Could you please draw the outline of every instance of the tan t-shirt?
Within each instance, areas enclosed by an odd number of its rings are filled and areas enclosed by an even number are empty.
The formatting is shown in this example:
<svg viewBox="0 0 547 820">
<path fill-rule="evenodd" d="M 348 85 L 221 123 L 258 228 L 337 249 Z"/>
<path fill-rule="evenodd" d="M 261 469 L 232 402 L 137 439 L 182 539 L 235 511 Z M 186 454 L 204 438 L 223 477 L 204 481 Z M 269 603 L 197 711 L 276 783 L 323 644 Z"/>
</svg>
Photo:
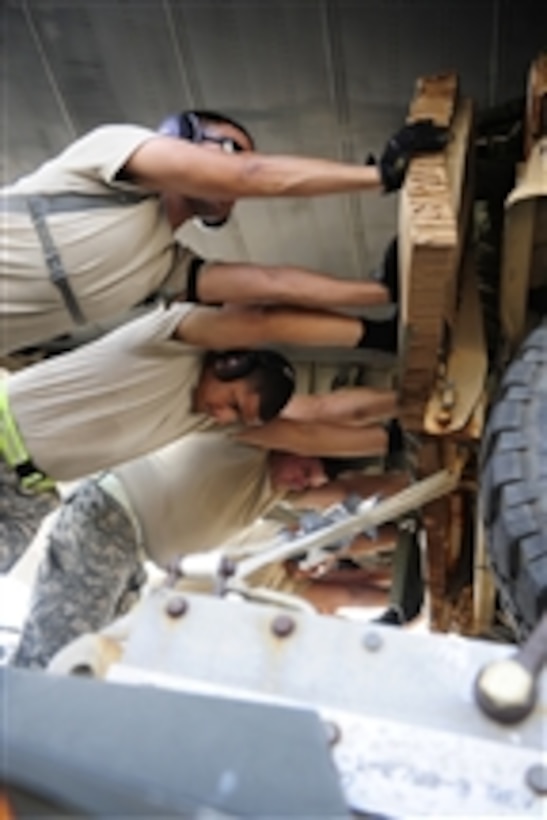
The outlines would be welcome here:
<svg viewBox="0 0 547 820">
<path fill-rule="evenodd" d="M 1 198 L 2 193 L 25 194 L 79 193 L 100 195 L 121 191 L 150 194 L 137 186 L 115 180 L 116 175 L 139 146 L 157 135 L 149 129 L 130 125 L 108 125 L 97 128 L 73 143 L 59 155 L 0 193 L 0 355 L 74 330 L 74 323 L 57 289 L 50 281 L 34 226 L 26 214 L 6 211 Z M 158 196 L 150 195 L 139 203 L 48 215 L 47 224 L 60 255 L 71 286 L 88 322 L 97 322 L 117 315 L 138 303 L 161 286 L 169 275 L 168 290 L 179 293 L 185 291 L 189 264 L 195 255 L 176 242 Z"/>
<path fill-rule="evenodd" d="M 177 555 L 211 549 L 222 545 L 226 540 L 245 528 L 270 509 L 283 494 L 272 489 L 269 478 L 267 452 L 235 441 L 220 431 L 187 436 L 157 451 L 115 468 L 112 472 L 122 482 L 142 529 L 145 550 L 156 563 L 163 565 Z"/>
<path fill-rule="evenodd" d="M 159 307 L 115 330 L 96 341 L 65 354 L 42 361 L 9 376 L 6 382 L 10 406 L 30 456 L 39 467 L 55 480 L 71 480 L 124 462 L 160 447 L 188 433 L 216 426 L 212 418 L 192 412 L 193 391 L 199 379 L 202 366 L 202 351 L 172 338 L 175 327 L 196 307 L 186 303 L 175 303 L 169 308 Z"/>
</svg>

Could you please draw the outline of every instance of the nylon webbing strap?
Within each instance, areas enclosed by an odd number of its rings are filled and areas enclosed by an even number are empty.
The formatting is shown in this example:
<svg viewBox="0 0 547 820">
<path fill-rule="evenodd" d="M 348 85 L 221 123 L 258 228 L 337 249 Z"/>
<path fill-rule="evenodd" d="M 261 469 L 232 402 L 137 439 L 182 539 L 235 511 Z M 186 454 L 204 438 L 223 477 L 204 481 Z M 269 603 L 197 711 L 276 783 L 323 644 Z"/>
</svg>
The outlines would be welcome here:
<svg viewBox="0 0 547 820">
<path fill-rule="evenodd" d="M 45 213 L 50 214 L 66 213 L 138 204 L 151 196 L 147 194 L 140 194 L 113 190 L 110 194 L 103 194 L 65 193 L 32 195 L 1 193 L 0 198 L 0 211 L 7 213 L 28 213 L 28 201 L 30 197 L 40 199 Z"/>
<path fill-rule="evenodd" d="M 46 220 L 46 208 L 41 198 L 32 196 L 27 199 L 29 213 L 41 245 L 44 258 L 51 282 L 57 287 L 70 314 L 76 324 L 82 325 L 87 322 L 71 287 L 58 250 L 50 233 Z"/>
<path fill-rule="evenodd" d="M 56 484 L 38 468 L 31 459 L 20 434 L 15 420 L 10 410 L 7 390 L 5 385 L 0 384 L 0 454 L 11 468 L 17 473 L 20 483 L 24 488 L 40 491 L 52 489 Z"/>
<path fill-rule="evenodd" d="M 106 195 L 89 195 L 78 193 L 65 193 L 42 195 L 0 194 L 0 210 L 4 213 L 28 213 L 31 219 L 42 248 L 44 259 L 51 281 L 59 291 L 66 307 L 74 322 L 79 325 L 86 324 L 86 318 L 71 287 L 60 253 L 56 246 L 46 221 L 46 215 L 137 204 L 150 196 L 120 191 L 114 191 Z"/>
</svg>

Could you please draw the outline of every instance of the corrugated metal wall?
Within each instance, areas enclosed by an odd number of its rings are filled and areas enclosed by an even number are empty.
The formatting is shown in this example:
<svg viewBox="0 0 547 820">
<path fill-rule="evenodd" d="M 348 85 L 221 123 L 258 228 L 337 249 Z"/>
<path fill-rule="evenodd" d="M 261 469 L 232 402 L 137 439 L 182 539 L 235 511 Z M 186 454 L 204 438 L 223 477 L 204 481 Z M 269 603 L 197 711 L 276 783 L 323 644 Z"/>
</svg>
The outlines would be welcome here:
<svg viewBox="0 0 547 820">
<path fill-rule="evenodd" d="M 103 122 L 130 121 L 153 126 L 169 111 L 196 105 L 221 109 L 244 120 L 255 134 L 260 147 L 267 152 L 301 153 L 360 161 L 369 150 L 379 151 L 385 137 L 402 121 L 417 75 L 452 69 L 459 71 L 464 91 L 483 106 L 524 94 L 527 67 L 536 53 L 547 45 L 547 3 L 542 0 L 319 0 L 0 0 L 1 18 L 2 178 L 10 181 L 64 146 L 72 137 Z M 222 258 L 300 264 L 344 276 L 366 277 L 395 226 L 395 197 L 338 196 L 308 201 L 249 202 L 239 205 L 231 227 L 214 235 L 190 229 L 189 240 L 207 255 Z"/>
</svg>

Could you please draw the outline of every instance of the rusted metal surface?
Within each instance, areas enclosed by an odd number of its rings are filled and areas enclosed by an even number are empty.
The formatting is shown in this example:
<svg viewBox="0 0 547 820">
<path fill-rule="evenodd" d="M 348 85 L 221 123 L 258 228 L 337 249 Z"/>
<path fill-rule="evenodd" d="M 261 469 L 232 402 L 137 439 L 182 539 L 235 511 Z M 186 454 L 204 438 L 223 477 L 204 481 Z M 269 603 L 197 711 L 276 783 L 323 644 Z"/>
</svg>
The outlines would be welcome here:
<svg viewBox="0 0 547 820">
<path fill-rule="evenodd" d="M 436 631 L 444 631 L 445 627 L 444 608 L 446 585 L 446 565 L 448 550 L 448 538 L 450 519 L 448 503 L 446 498 L 441 498 L 428 505 L 423 517 L 423 523 L 426 531 L 427 543 L 425 572 L 430 595 L 430 627 Z M 426 475 L 438 469 L 442 462 L 442 447 L 440 441 L 433 439 L 427 439 L 420 448 L 418 468 L 420 475 Z"/>
</svg>

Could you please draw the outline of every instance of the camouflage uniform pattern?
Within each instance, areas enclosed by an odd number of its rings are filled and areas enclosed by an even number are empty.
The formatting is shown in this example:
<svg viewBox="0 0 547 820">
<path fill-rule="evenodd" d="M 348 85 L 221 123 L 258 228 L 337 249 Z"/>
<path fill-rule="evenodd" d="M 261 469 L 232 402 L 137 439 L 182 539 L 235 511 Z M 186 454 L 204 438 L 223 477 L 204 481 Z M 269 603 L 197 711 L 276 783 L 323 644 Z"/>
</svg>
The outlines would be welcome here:
<svg viewBox="0 0 547 820">
<path fill-rule="evenodd" d="M 131 598 L 130 591 L 136 591 L 147 580 L 141 558 L 136 534 L 130 519 L 120 504 L 101 488 L 93 478 L 80 485 L 72 496 L 65 500 L 49 535 L 46 554 L 40 566 L 31 598 L 29 615 L 25 623 L 19 645 L 11 661 L 14 665 L 28 667 L 45 667 L 55 653 L 67 643 L 85 633 L 98 631 L 120 614 Z"/>
<path fill-rule="evenodd" d="M 59 505 L 59 499 L 55 491 L 40 492 L 33 492 L 20 487 L 16 473 L 0 458 L 0 573 L 8 572 L 29 546 L 44 517 Z"/>
</svg>

